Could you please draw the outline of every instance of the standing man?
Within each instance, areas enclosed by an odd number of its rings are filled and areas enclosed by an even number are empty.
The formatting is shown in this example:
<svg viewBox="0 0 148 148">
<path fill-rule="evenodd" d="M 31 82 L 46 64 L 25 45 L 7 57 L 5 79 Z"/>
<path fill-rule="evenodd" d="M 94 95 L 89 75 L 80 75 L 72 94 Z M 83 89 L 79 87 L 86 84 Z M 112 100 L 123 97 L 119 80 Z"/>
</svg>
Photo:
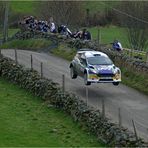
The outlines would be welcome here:
<svg viewBox="0 0 148 148">
<path fill-rule="evenodd" d="M 56 27 L 54 21 L 53 23 L 53 19 L 54 18 L 50 17 L 50 32 L 52 33 L 56 33 Z"/>
</svg>

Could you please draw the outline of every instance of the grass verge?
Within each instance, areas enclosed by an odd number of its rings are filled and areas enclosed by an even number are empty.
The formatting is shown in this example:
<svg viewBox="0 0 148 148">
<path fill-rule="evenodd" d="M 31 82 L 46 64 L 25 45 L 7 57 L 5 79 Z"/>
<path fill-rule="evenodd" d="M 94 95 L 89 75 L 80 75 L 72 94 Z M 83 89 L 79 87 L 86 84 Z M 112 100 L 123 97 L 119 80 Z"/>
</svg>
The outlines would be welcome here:
<svg viewBox="0 0 148 148">
<path fill-rule="evenodd" d="M 0 126 L 0 147 L 19 147 L 23 146 L 28 147 L 35 147 L 40 146 L 45 147 L 50 146 L 55 147 L 62 146 L 60 147 L 75 146 L 84 146 L 94 147 L 104 146 L 99 143 L 95 137 L 91 135 L 83 128 L 77 123 L 73 122 L 72 118 L 66 114 L 61 111 L 54 108 L 49 108 L 42 102 L 40 98 L 36 97 L 15 85 L 10 83 L 4 79 L 0 78 L 0 121 L 1 119 Z"/>
<path fill-rule="evenodd" d="M 13 49 L 11 48 L 16 49 L 20 49 L 33 50 L 37 50 L 45 48 L 47 48 L 51 45 L 51 41 L 50 40 L 40 39 L 30 39 L 26 40 L 15 40 L 7 42 L 0 46 L 0 48 L 5 49 Z"/>
<path fill-rule="evenodd" d="M 8 32 L 8 37 L 12 37 L 13 35 L 19 31 L 19 29 L 16 29 L 12 28 L 14 29 L 9 29 Z M 0 39 L 3 39 L 3 30 L 0 30 Z"/>
<path fill-rule="evenodd" d="M 141 75 L 140 73 L 136 72 L 133 70 L 132 69 L 130 70 L 126 68 L 121 67 L 123 68 L 121 68 L 122 74 L 122 83 L 126 85 L 136 89 L 140 91 L 141 92 L 146 93 L 144 94 L 148 95 L 148 75 L 144 74 L 146 75 Z"/>
</svg>

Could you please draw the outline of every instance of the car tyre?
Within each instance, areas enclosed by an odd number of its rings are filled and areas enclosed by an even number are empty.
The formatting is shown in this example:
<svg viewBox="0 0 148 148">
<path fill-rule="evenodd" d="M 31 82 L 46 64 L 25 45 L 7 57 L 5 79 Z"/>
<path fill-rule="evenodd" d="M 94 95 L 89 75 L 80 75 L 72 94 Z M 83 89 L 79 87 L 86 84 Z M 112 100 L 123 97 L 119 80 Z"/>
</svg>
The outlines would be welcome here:
<svg viewBox="0 0 148 148">
<path fill-rule="evenodd" d="M 119 84 L 119 82 L 113 82 L 113 85 L 118 86 Z"/>
<path fill-rule="evenodd" d="M 72 79 L 76 79 L 77 78 L 77 74 L 75 72 L 73 67 L 70 67 L 70 74 Z"/>
<path fill-rule="evenodd" d="M 87 73 L 85 73 L 84 76 L 84 81 L 85 85 L 91 85 L 91 82 L 88 82 L 87 79 Z"/>
</svg>

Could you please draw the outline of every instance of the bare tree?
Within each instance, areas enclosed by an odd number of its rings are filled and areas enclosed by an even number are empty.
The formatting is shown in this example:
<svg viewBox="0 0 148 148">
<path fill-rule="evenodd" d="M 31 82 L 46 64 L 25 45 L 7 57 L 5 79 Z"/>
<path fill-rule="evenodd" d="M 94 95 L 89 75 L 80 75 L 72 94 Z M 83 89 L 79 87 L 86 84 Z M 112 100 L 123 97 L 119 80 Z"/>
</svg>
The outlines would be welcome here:
<svg viewBox="0 0 148 148">
<path fill-rule="evenodd" d="M 81 23 L 85 19 L 84 15 L 85 11 L 84 13 L 81 8 L 82 4 L 81 2 L 77 1 L 43 1 L 45 2 L 41 2 L 38 8 L 43 19 L 49 20 L 50 17 L 53 17 L 54 21 L 58 24 L 76 25 L 82 24 Z"/>
<path fill-rule="evenodd" d="M 120 20 L 121 24 L 127 28 L 128 38 L 128 40 L 130 44 L 131 49 L 140 50 L 140 51 L 144 50 L 148 50 L 147 48 L 148 46 L 148 27 L 147 29 L 148 23 L 148 2 L 144 1 L 122 1 L 120 6 L 120 10 L 118 14 L 118 16 Z"/>
</svg>

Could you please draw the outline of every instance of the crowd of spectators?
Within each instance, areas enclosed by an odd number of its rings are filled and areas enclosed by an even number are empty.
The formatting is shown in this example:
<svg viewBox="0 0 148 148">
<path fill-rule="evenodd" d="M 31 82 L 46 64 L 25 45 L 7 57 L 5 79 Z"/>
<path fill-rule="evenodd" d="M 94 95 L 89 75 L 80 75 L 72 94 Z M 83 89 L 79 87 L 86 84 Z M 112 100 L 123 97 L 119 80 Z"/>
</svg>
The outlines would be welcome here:
<svg viewBox="0 0 148 148">
<path fill-rule="evenodd" d="M 58 33 L 62 35 L 64 35 L 68 37 L 75 38 L 79 38 L 83 40 L 91 40 L 91 36 L 90 32 L 85 29 L 81 30 L 77 30 L 76 32 L 71 32 L 69 28 L 65 25 L 62 25 L 56 26 L 54 22 L 53 23 L 53 19 L 50 19 L 49 23 L 48 21 L 37 20 L 35 17 L 31 16 L 26 16 L 28 17 L 24 17 L 22 21 L 19 23 L 21 26 L 22 24 L 26 31 L 27 30 L 34 31 L 47 32 L 54 33 Z"/>
<path fill-rule="evenodd" d="M 52 16 L 49 20 L 51 21 L 47 21 L 37 20 L 35 17 L 31 16 L 26 16 L 28 17 L 24 17 L 22 21 L 19 24 L 25 28 L 25 30 L 36 31 L 44 32 L 57 33 L 63 35 L 65 35 L 67 37 L 74 38 L 78 38 L 82 40 L 91 40 L 91 36 L 90 32 L 86 29 L 78 30 L 74 32 L 70 31 L 70 30 L 66 25 L 62 25 L 56 26 L 54 22 L 53 23 L 53 19 Z M 112 49 L 119 51 L 122 51 L 123 49 L 121 44 L 118 40 L 114 40 L 114 42 L 110 44 L 112 44 Z"/>
</svg>

